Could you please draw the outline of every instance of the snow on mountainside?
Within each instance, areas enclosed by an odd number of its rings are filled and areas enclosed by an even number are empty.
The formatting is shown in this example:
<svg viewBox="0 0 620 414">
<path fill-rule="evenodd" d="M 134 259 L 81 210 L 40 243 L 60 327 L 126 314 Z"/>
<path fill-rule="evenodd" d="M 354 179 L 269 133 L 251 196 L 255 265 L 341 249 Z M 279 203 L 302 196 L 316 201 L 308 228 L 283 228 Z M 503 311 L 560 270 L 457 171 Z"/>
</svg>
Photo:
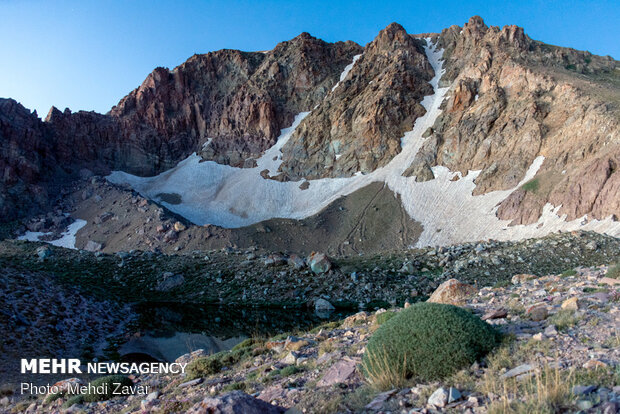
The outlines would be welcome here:
<svg viewBox="0 0 620 414">
<path fill-rule="evenodd" d="M 349 41 L 328 43 L 304 33 L 265 52 L 224 50 L 193 56 L 175 69 L 157 68 L 107 114 L 51 109 L 44 122 L 13 100 L 0 99 L 0 171 L 0 221 L 7 221 L 49 212 L 60 197 L 70 191 L 73 180 L 83 183 L 94 176 L 109 176 L 110 182 L 130 184 L 134 189 L 193 222 L 235 229 L 273 218 L 303 219 L 313 217 L 344 196 L 365 200 L 379 182 L 396 198 L 387 215 L 403 213 L 417 230 L 414 237 L 401 228 L 394 237 L 404 244 L 442 244 L 487 238 L 506 239 L 541 235 L 555 230 L 590 229 L 615 235 L 619 234 L 620 197 L 620 65 L 614 59 L 534 41 L 519 26 L 489 27 L 476 15 L 462 26 L 452 26 L 437 34 L 411 35 L 398 23 L 391 23 L 364 47 Z M 357 219 L 372 206 L 364 204 L 355 211 L 342 211 L 348 221 L 340 236 L 352 239 Z M 373 223 L 373 231 L 355 239 L 374 238 L 385 224 Z M 78 235 L 88 232 L 90 223 Z"/>
<path fill-rule="evenodd" d="M 316 213 L 341 196 L 349 194 L 373 182 L 383 181 L 396 193 L 400 195 L 405 208 L 412 218 L 422 223 L 424 230 L 417 243 L 418 246 L 437 245 L 490 238 L 503 240 L 544 235 L 555 230 L 589 229 L 620 236 L 620 224 L 609 219 L 601 221 L 593 220 L 583 225 L 580 219 L 568 222 L 556 215 L 557 209 L 550 205 L 545 207 L 545 212 L 538 223 L 508 227 L 509 221 L 496 218 L 496 207 L 518 187 L 533 179 L 545 157 L 539 156 L 530 167 L 525 176 L 513 190 L 496 191 L 476 196 L 472 195 L 480 171 L 471 171 L 464 177 L 441 166 L 433 167 L 435 179 L 427 182 L 416 182 L 415 177 L 403 177 L 403 173 L 413 160 L 425 140 L 421 135 L 434 123 L 441 112 L 440 105 L 450 87 L 439 87 L 439 81 L 444 72 L 442 68 L 442 51 L 427 38 L 425 51 L 435 73 L 430 82 L 435 93 L 424 98 L 422 103 L 427 113 L 417 120 L 413 129 L 402 138 L 402 151 L 387 165 L 368 174 L 345 178 L 325 178 L 308 181 L 309 185 L 306 189 L 300 189 L 300 182 L 279 182 L 261 177 L 260 170 L 267 169 L 273 174 L 281 162 L 280 150 L 300 123 L 308 113 L 299 114 L 290 128 L 284 129 L 276 144 L 257 160 L 257 167 L 249 169 L 235 168 L 210 161 L 202 162 L 195 153 L 172 169 L 154 177 L 137 177 L 117 170 L 107 177 L 113 183 L 130 185 L 146 197 L 154 198 L 163 193 L 180 194 L 182 202 L 178 204 L 162 203 L 171 210 L 198 224 L 213 224 L 225 227 L 241 227 L 274 217 L 301 219 Z"/>
</svg>

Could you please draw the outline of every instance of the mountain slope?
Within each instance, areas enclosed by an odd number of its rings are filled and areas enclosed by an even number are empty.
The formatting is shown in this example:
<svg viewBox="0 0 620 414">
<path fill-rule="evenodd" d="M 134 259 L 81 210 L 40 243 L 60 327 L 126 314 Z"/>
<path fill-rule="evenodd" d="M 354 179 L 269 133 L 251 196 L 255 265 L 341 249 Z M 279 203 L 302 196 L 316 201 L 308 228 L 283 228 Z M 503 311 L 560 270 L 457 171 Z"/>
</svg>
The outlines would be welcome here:
<svg viewBox="0 0 620 414">
<path fill-rule="evenodd" d="M 400 199 L 404 209 L 423 229 L 418 244 L 440 244 L 491 237 L 505 239 L 541 235 L 552 231 L 582 228 L 620 234 L 620 171 L 620 67 L 614 59 L 533 41 L 518 26 L 488 27 L 475 15 L 463 27 L 453 26 L 437 34 L 411 35 L 394 22 L 363 48 L 352 42 L 326 43 L 305 33 L 266 52 L 219 51 L 193 57 L 173 70 L 159 68 L 107 114 L 51 110 L 44 123 L 21 107 L 16 113 L 16 102 L 4 101 L 0 108 L 3 136 L 5 174 L 1 189 L 4 220 L 43 209 L 68 179 L 78 177 L 85 167 L 98 174 L 112 173 L 110 180 L 128 185 L 195 223 L 239 228 L 272 218 L 302 219 L 317 213 L 336 200 L 375 182 L 384 182 Z M 40 199 L 31 209 L 19 209 L 37 193 Z M 159 194 L 174 194 L 180 203 L 166 203 Z"/>
</svg>

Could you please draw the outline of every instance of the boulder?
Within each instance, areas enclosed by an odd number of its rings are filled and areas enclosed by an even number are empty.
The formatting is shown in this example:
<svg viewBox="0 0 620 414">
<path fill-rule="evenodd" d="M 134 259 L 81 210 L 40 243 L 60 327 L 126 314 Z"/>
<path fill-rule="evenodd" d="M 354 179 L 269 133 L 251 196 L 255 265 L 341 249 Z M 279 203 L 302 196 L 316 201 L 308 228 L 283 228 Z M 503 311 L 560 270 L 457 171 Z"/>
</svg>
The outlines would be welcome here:
<svg viewBox="0 0 620 414">
<path fill-rule="evenodd" d="M 441 284 L 437 289 L 436 289 L 428 300 L 427 302 L 449 304 L 459 306 L 464 304 L 466 300 L 476 292 L 476 288 L 468 284 L 459 281 L 455 279 L 451 279 Z"/>
<path fill-rule="evenodd" d="M 349 359 L 344 359 L 337 362 L 331 367 L 327 371 L 323 377 L 318 381 L 317 386 L 322 387 L 330 386 L 342 383 L 351 377 L 355 372 L 357 363 L 353 360 Z"/>
<path fill-rule="evenodd" d="M 308 258 L 307 262 L 311 269 L 315 274 L 319 274 L 326 273 L 332 268 L 332 264 L 328 257 L 324 253 L 312 252 Z"/>
<path fill-rule="evenodd" d="M 533 321 L 540 321 L 545 320 L 548 316 L 548 311 L 545 305 L 543 305 L 537 304 L 530 307 L 526 310 L 526 316 L 527 316 Z"/>
<path fill-rule="evenodd" d="M 165 272 L 163 276 L 163 280 L 158 283 L 156 290 L 161 291 L 168 291 L 179 286 L 183 284 L 185 280 L 182 274 L 173 274 L 169 272 Z"/>
<path fill-rule="evenodd" d="M 328 301 L 324 299 L 320 298 L 315 301 L 315 310 L 320 311 L 330 311 L 335 309 L 333 305 Z"/>
<path fill-rule="evenodd" d="M 562 303 L 561 308 L 567 310 L 578 310 L 580 307 L 580 302 L 578 297 L 574 296 L 566 300 Z"/>
<path fill-rule="evenodd" d="M 103 247 L 104 246 L 100 243 L 92 240 L 89 240 L 86 244 L 84 248 L 84 250 L 94 252 L 100 251 Z"/>
</svg>

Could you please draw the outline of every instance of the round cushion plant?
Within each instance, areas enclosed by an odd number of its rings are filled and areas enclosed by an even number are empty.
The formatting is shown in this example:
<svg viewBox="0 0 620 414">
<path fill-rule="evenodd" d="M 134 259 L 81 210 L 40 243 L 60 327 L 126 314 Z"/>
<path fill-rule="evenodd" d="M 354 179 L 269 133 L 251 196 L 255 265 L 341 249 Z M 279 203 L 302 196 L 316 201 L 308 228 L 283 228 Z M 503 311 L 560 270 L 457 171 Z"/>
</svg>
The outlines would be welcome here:
<svg viewBox="0 0 620 414">
<path fill-rule="evenodd" d="M 463 308 L 451 305 L 425 302 L 416 304 L 403 310 L 380 326 L 369 340 L 363 360 L 363 371 L 369 381 L 381 387 L 397 386 L 405 380 L 411 378 L 427 381 L 442 379 L 470 365 L 491 351 L 501 341 L 501 334 L 490 325 Z"/>
</svg>

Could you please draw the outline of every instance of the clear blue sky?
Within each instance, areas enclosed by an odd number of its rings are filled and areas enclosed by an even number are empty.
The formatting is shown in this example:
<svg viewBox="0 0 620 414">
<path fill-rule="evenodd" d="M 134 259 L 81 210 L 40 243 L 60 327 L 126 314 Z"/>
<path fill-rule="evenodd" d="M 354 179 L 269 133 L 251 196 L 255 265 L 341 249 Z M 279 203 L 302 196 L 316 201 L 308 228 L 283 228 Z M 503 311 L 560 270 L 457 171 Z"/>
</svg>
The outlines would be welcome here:
<svg viewBox="0 0 620 414">
<path fill-rule="evenodd" d="M 84 0 L 80 1 L 46 0 L 0 0 L 0 97 L 12 97 L 44 117 L 51 106 L 106 112 L 125 95 L 140 84 L 149 72 L 157 66 L 175 67 L 193 54 L 228 48 L 252 51 L 271 49 L 277 42 L 289 39 L 304 31 L 328 41 L 353 40 L 363 45 L 372 40 L 379 30 L 394 21 L 401 23 L 410 33 L 433 32 L 453 24 L 462 25 L 471 15 L 480 14 L 488 25 L 518 24 L 533 38 L 553 44 L 586 50 L 620 59 L 620 1 L 424 1 L 234 1 Z"/>
</svg>

